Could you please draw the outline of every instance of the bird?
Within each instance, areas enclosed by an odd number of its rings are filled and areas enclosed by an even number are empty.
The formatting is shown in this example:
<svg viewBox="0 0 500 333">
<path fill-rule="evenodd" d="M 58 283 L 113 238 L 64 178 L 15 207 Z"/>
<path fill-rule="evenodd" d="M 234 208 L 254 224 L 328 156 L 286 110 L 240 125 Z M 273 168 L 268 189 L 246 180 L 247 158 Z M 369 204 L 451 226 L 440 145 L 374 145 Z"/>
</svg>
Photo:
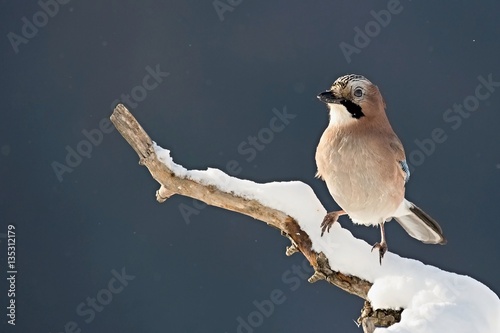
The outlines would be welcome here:
<svg viewBox="0 0 500 333">
<path fill-rule="evenodd" d="M 317 177 L 325 181 L 330 194 L 342 210 L 327 213 L 321 224 L 321 236 L 330 231 L 331 226 L 343 215 L 348 215 L 353 223 L 368 226 L 380 226 L 381 241 L 374 244 L 371 250 L 378 249 L 380 266 L 388 247 L 385 235 L 384 224 L 394 218 L 410 236 L 426 244 L 447 244 L 440 226 L 434 219 L 413 203 L 405 199 L 405 185 L 411 176 L 402 143 L 392 128 L 385 111 L 386 105 L 378 87 L 362 75 L 350 74 L 339 77 L 328 90 L 319 94 L 318 99 L 327 105 L 329 110 L 329 124 L 321 137 L 316 150 Z"/>
</svg>

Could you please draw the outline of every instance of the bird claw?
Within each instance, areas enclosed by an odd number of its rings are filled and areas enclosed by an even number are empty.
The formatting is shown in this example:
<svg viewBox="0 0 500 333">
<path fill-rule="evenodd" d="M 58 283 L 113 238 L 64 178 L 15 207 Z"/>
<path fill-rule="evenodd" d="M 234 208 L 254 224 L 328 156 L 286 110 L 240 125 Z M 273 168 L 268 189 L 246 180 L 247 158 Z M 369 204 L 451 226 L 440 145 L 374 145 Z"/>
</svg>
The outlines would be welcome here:
<svg viewBox="0 0 500 333">
<path fill-rule="evenodd" d="M 379 251 L 379 262 L 381 266 L 382 260 L 382 259 L 388 248 L 386 243 L 385 242 L 379 243 L 378 242 L 374 244 L 371 250 L 373 253 L 373 251 L 376 247 Z"/>
<path fill-rule="evenodd" d="M 321 224 L 321 235 L 322 237 L 326 230 L 326 232 L 329 232 L 332 226 L 338 219 L 340 215 L 338 212 L 331 212 L 326 214 Z"/>
</svg>

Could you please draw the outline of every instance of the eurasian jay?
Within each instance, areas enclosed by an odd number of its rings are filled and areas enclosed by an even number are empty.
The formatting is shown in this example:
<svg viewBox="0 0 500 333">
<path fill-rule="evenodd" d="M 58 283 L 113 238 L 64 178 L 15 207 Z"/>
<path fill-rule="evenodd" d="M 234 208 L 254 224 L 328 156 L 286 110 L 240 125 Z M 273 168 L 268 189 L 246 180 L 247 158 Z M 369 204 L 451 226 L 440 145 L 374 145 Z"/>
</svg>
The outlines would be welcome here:
<svg viewBox="0 0 500 333">
<path fill-rule="evenodd" d="M 380 226 L 382 240 L 371 248 L 378 248 L 380 264 L 387 248 L 383 224 L 394 218 L 406 231 L 411 236 L 425 243 L 436 244 L 445 244 L 446 240 L 438 223 L 418 207 L 404 198 L 405 184 L 410 176 L 402 143 L 394 132 L 385 113 L 385 103 L 378 88 L 363 76 L 351 74 L 340 77 L 333 84 L 329 90 L 318 95 L 318 98 L 328 106 L 330 114 L 330 121 L 319 142 L 316 153 L 317 175 L 325 181 L 329 191 L 341 210 L 328 213 L 321 224 L 322 236 L 337 220 L 339 216 L 347 214 L 354 223 L 366 225 Z"/>
</svg>

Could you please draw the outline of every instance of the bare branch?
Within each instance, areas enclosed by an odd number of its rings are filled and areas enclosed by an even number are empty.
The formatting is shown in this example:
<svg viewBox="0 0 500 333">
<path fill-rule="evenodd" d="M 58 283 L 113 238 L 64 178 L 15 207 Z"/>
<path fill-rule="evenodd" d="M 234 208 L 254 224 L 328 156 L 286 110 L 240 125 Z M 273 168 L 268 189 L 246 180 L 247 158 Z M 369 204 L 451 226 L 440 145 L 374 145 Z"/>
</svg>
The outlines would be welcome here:
<svg viewBox="0 0 500 333">
<path fill-rule="evenodd" d="M 281 211 L 266 206 L 255 200 L 251 200 L 238 196 L 233 193 L 224 192 L 214 186 L 208 186 L 186 178 L 179 177 L 163 163 L 159 160 L 154 150 L 152 140 L 124 105 L 118 104 L 111 116 L 111 120 L 120 133 L 138 154 L 140 159 L 140 164 L 146 166 L 154 179 L 158 181 L 161 186 L 156 195 L 158 201 L 163 202 L 174 194 L 186 196 L 202 201 L 210 205 L 233 211 L 250 216 L 280 230 L 284 236 L 288 237 L 293 244 L 287 248 L 287 256 L 300 250 L 316 271 L 309 281 L 314 282 L 323 279 L 343 290 L 367 300 L 367 295 L 372 284 L 368 281 L 355 276 L 346 275 L 332 270 L 325 255 L 312 250 L 312 242 L 307 233 L 302 230 L 296 220 Z M 366 315 L 360 319 L 360 324 L 364 324 L 369 319 L 370 325 L 387 327 L 399 321 L 401 310 L 373 310 L 370 305 L 371 311 L 365 311 Z M 396 320 L 392 321 L 385 319 L 390 315 Z"/>
</svg>

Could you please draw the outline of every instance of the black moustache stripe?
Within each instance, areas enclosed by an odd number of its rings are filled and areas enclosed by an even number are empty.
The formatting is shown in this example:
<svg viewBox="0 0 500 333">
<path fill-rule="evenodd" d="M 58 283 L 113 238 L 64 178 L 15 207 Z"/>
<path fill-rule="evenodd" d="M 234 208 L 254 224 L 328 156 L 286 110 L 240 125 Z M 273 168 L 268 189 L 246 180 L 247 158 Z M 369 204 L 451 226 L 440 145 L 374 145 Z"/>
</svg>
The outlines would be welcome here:
<svg viewBox="0 0 500 333">
<path fill-rule="evenodd" d="M 356 119 L 360 119 L 361 117 L 365 116 L 360 106 L 356 104 L 351 101 L 347 100 L 342 100 L 341 99 L 340 104 L 343 105 L 352 116 L 352 117 Z"/>
</svg>

